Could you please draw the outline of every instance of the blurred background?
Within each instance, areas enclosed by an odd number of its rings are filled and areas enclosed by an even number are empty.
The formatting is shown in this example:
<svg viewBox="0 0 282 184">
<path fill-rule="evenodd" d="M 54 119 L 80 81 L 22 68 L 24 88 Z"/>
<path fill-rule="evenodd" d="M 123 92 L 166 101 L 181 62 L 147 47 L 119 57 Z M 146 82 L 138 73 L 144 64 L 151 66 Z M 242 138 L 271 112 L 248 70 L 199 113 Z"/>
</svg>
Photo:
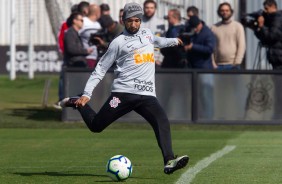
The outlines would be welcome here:
<svg viewBox="0 0 282 184">
<path fill-rule="evenodd" d="M 11 42 L 17 46 L 15 60 L 22 63 L 16 70 L 20 72 L 28 72 L 27 66 L 28 54 L 28 48 L 35 50 L 33 58 L 36 63 L 40 62 L 35 69 L 35 72 L 59 72 L 61 69 L 61 57 L 57 51 L 56 44 L 57 46 L 56 37 L 61 24 L 67 18 L 70 13 L 70 9 L 72 5 L 81 2 L 78 0 L 0 0 L 0 20 L 1 24 L 0 29 L 0 52 L 2 57 L 0 59 L 0 74 L 9 73 L 10 47 Z M 157 13 L 158 17 L 163 18 L 171 8 L 176 8 L 180 10 L 183 17 L 186 17 L 186 7 L 193 5 L 199 8 L 200 12 L 200 18 L 204 20 L 209 27 L 220 20 L 216 12 L 218 5 L 225 1 L 221 0 L 156 0 L 158 7 Z M 231 4 L 235 12 L 234 19 L 239 21 L 243 14 L 256 11 L 263 8 L 262 6 L 263 0 L 225 0 Z M 257 44 L 257 40 L 251 30 L 247 29 L 247 47 L 245 63 L 245 69 L 253 69 L 256 54 Z M 97 4 L 106 3 L 110 5 L 110 13 L 114 20 L 118 20 L 118 16 L 119 10 L 128 2 L 132 2 L 129 0 L 89 0 L 88 2 Z M 267 69 L 267 62 L 262 62 L 262 69 Z M 133 0 L 143 5 L 144 0 Z M 282 4 L 282 1 L 277 1 L 279 8 Z"/>
</svg>

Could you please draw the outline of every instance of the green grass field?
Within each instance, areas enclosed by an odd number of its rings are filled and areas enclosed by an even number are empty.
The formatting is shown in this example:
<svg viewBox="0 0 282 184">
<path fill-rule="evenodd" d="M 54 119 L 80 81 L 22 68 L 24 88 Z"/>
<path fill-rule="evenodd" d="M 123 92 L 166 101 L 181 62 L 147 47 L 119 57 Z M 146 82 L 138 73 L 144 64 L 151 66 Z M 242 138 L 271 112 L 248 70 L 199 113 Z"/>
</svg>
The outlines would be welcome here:
<svg viewBox="0 0 282 184">
<path fill-rule="evenodd" d="M 58 76 L 39 76 L 32 80 L 21 77 L 15 81 L 9 81 L 8 77 L 0 75 L 0 183 L 25 183 L 106 183 L 113 183 L 110 178 L 106 176 L 105 166 L 109 158 L 117 154 L 124 154 L 133 162 L 133 175 L 125 183 L 148 184 L 175 184 L 179 180 L 186 184 L 188 180 L 180 180 L 184 176 L 192 179 L 190 183 L 197 184 L 271 184 L 282 183 L 282 166 L 282 159 L 280 158 L 282 150 L 282 126 L 256 126 L 192 125 L 172 125 L 173 146 L 175 153 L 179 155 L 188 154 L 190 158 L 189 166 L 171 175 L 163 175 L 163 167 L 161 154 L 151 129 L 147 124 L 134 124 L 116 123 L 112 125 L 101 134 L 92 134 L 83 123 L 65 123 L 60 121 L 60 111 L 52 108 L 52 104 L 57 100 L 57 90 Z M 44 83 L 47 77 L 52 80 L 47 108 L 41 106 Z M 203 166 L 210 160 L 212 154 L 221 150 L 226 146 L 235 146 L 234 150 L 213 161 L 209 165 Z"/>
</svg>

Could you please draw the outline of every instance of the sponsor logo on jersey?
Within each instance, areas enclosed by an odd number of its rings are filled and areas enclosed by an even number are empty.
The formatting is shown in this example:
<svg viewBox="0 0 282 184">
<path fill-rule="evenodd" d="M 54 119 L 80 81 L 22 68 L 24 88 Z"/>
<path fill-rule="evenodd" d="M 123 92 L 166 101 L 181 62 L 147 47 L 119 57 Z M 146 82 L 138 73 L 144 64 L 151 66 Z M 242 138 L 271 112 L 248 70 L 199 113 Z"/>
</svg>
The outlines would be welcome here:
<svg viewBox="0 0 282 184">
<path fill-rule="evenodd" d="M 134 89 L 136 89 L 140 91 L 146 91 L 153 92 L 153 82 L 149 81 L 140 80 L 135 78 L 134 81 Z"/>
<path fill-rule="evenodd" d="M 135 53 L 133 56 L 135 64 L 139 64 L 137 65 L 149 62 L 154 63 L 155 61 L 154 57 L 154 53 L 142 53 L 144 54 L 139 53 Z"/>
<path fill-rule="evenodd" d="M 118 107 L 119 103 L 120 103 L 122 102 L 118 99 L 120 98 L 114 97 L 113 98 L 110 102 L 111 103 L 109 103 L 112 108 L 114 108 Z"/>
</svg>

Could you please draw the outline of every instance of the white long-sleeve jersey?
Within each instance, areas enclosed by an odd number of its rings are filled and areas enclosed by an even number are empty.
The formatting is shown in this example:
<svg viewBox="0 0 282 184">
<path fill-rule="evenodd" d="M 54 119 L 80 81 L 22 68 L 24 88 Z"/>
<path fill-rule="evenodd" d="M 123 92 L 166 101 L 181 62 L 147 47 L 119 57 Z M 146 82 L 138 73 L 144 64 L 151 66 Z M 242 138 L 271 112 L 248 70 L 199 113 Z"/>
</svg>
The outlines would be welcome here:
<svg viewBox="0 0 282 184">
<path fill-rule="evenodd" d="M 91 98 L 93 90 L 97 85 L 103 78 L 110 67 L 115 63 L 116 67 L 114 71 L 115 77 L 113 82 L 111 92 L 119 92 L 135 94 L 152 96 L 156 96 L 155 87 L 155 70 L 154 47 L 162 48 L 166 47 L 170 47 L 178 45 L 178 40 L 175 38 L 166 38 L 154 36 L 150 30 L 146 28 L 142 28 L 135 34 L 129 34 L 126 30 L 112 41 L 106 53 L 102 57 L 98 63 L 95 69 L 92 73 L 86 84 L 83 95 L 89 98 Z"/>
</svg>

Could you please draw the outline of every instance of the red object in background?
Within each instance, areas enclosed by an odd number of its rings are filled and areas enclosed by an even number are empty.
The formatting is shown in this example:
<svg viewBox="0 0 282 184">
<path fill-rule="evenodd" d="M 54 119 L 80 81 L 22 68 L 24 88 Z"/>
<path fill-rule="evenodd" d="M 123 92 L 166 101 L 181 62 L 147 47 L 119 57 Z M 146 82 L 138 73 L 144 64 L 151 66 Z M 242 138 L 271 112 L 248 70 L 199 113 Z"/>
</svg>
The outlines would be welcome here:
<svg viewBox="0 0 282 184">
<path fill-rule="evenodd" d="M 58 34 L 58 42 L 59 52 L 64 53 L 64 35 L 65 31 L 69 28 L 68 27 L 66 23 L 66 21 L 62 23 L 60 30 Z"/>
</svg>

